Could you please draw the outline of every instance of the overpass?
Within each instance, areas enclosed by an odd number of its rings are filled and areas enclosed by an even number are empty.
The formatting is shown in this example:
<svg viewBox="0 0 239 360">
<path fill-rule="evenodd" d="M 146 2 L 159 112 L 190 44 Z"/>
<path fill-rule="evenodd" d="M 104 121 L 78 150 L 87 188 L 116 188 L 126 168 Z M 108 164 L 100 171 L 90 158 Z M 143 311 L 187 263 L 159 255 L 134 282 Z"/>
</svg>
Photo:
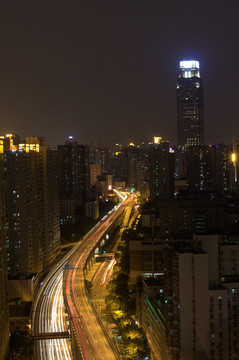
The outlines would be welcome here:
<svg viewBox="0 0 239 360">
<path fill-rule="evenodd" d="M 52 332 L 40 333 L 33 336 L 33 340 L 38 340 L 55 339 L 59 339 L 70 338 L 70 333 L 67 331 L 63 332 Z"/>
</svg>

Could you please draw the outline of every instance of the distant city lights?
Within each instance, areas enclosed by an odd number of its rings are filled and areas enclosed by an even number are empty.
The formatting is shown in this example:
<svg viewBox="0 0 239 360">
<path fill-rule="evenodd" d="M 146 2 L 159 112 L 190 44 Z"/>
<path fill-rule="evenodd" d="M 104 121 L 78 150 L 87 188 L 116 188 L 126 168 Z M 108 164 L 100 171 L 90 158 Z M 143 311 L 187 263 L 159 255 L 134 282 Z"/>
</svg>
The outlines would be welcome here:
<svg viewBox="0 0 239 360">
<path fill-rule="evenodd" d="M 163 137 L 154 137 L 154 144 L 159 144 L 161 142 L 162 138 Z"/>
</svg>

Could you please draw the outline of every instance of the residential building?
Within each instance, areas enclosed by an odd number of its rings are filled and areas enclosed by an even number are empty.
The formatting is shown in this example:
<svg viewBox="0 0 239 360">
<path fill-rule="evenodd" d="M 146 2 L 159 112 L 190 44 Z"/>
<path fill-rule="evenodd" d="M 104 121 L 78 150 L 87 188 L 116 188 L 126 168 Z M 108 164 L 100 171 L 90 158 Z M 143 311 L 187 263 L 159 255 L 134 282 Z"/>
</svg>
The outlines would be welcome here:
<svg viewBox="0 0 239 360">
<path fill-rule="evenodd" d="M 3 149 L 3 139 L 0 138 L 0 295 L 0 356 L 0 360 L 4 360 L 7 358 L 9 343 L 9 314 L 8 303 L 7 280 L 7 247 L 5 229 L 6 229 L 5 204 L 4 184 L 4 180 Z"/>
<path fill-rule="evenodd" d="M 96 188 L 96 193 L 101 202 L 104 202 L 108 200 L 108 195 L 111 190 L 112 192 L 113 186 L 113 182 L 112 175 L 102 175 L 97 177 Z"/>
<path fill-rule="evenodd" d="M 159 238 L 155 238 L 146 238 L 131 240 L 129 244 L 130 271 L 130 279 L 132 282 L 136 281 L 137 277 L 141 276 L 144 278 L 163 275 L 164 267 L 163 254 L 163 250 L 165 245 L 162 240 L 161 242 Z"/>
<path fill-rule="evenodd" d="M 71 137 L 62 145 L 57 145 L 58 153 L 58 160 L 59 182 L 59 191 L 61 203 L 61 214 L 65 217 L 60 219 L 62 223 L 66 223 L 67 218 L 71 224 L 72 220 L 72 213 L 67 214 L 67 210 L 69 209 L 69 203 L 64 200 L 72 200 L 74 205 L 74 213 L 81 211 L 84 212 L 85 208 L 85 202 L 90 198 L 90 176 L 89 153 L 89 145 L 81 145 Z"/>
<path fill-rule="evenodd" d="M 165 264 L 165 281 L 164 285 L 165 305 L 165 315 L 168 332 L 167 333 L 167 341 L 169 354 L 169 358 L 175 360 L 186 359 L 184 360 L 199 359 L 203 359 L 218 360 L 229 359 L 229 341 L 228 291 L 219 281 L 215 282 L 210 271 L 211 262 L 213 261 L 208 254 L 201 249 L 194 248 L 175 251 L 171 249 L 168 253 Z"/>
<path fill-rule="evenodd" d="M 205 235 L 197 236 L 195 240 L 201 249 L 208 253 L 209 261 L 209 272 L 210 288 L 213 289 L 217 283 L 226 291 L 225 297 L 219 294 L 213 297 L 213 293 L 210 294 L 210 299 L 211 313 L 217 313 L 210 317 L 211 325 L 211 351 L 215 359 L 225 359 L 234 360 L 238 359 L 239 351 L 239 344 L 238 340 L 239 328 L 239 316 L 238 312 L 239 308 L 239 239 L 238 235 Z M 226 356 L 221 354 L 220 357 L 216 357 L 216 354 L 223 351 L 222 346 L 224 338 L 228 340 L 228 355 Z M 226 331 L 224 328 L 226 325 Z"/>
<path fill-rule="evenodd" d="M 97 182 L 97 177 L 101 175 L 101 165 L 99 164 L 90 164 L 90 184 L 91 186 L 95 186 Z"/>
<path fill-rule="evenodd" d="M 154 143 L 150 144 L 149 149 L 149 179 L 150 195 L 151 199 L 158 201 L 169 200 L 173 198 L 174 194 L 174 154 L 170 150 L 168 141 L 162 141 L 162 138 L 154 137 Z"/>
<path fill-rule="evenodd" d="M 4 155 L 6 214 L 6 235 L 8 251 L 8 271 L 9 277 L 15 277 L 23 273 L 38 273 L 42 271 L 46 271 L 51 262 L 55 259 L 59 252 L 60 240 L 60 229 L 58 185 L 57 170 L 57 154 L 56 149 L 46 147 L 43 138 L 26 138 L 26 141 L 18 144 L 16 150 L 5 151 Z"/>
<path fill-rule="evenodd" d="M 150 348 L 150 358 L 153 360 L 165 360 L 169 359 L 168 355 L 167 336 L 167 326 L 164 311 L 164 293 L 162 281 L 158 278 L 150 278 L 143 280 L 142 286 L 142 291 L 138 305 L 139 315 L 141 316 L 140 321 L 140 326 L 144 329 Z"/>
<path fill-rule="evenodd" d="M 188 190 L 191 192 L 200 191 L 215 192 L 226 195 L 233 191 L 233 165 L 231 160 L 231 156 L 233 151 L 231 145 L 217 144 L 219 145 L 201 146 L 196 145 L 194 146 L 188 146 L 185 150 L 186 175 L 188 182 Z"/>
<path fill-rule="evenodd" d="M 85 212 L 86 216 L 94 220 L 98 219 L 99 217 L 99 204 L 98 200 L 94 200 L 90 201 L 87 201 L 85 204 Z"/>
<path fill-rule="evenodd" d="M 219 230 L 223 231 L 226 225 L 226 221 L 227 219 L 226 214 L 228 203 L 226 200 L 206 200 L 204 199 L 200 200 L 196 198 L 189 198 L 187 199 L 166 201 L 162 201 L 157 204 L 155 208 L 150 209 L 150 203 L 146 204 L 145 208 L 142 212 L 142 222 L 144 226 L 151 227 L 159 226 L 159 235 L 161 239 L 180 238 L 190 238 L 193 233 L 200 234 L 206 233 Z"/>
</svg>

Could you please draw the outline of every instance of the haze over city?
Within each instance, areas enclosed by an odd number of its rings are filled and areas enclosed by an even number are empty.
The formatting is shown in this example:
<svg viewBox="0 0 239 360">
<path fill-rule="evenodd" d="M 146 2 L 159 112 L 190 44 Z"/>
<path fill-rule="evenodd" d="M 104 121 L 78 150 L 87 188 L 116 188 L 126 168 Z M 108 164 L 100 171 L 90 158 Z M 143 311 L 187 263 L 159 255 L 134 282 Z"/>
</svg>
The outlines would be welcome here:
<svg viewBox="0 0 239 360">
<path fill-rule="evenodd" d="M 126 143 L 148 139 L 157 135 L 169 140 L 171 144 L 177 144 L 176 87 L 179 63 L 183 59 L 199 59 L 204 88 L 205 130 L 205 143 L 232 143 L 239 130 L 238 113 L 238 91 L 239 75 L 235 66 L 239 61 L 239 49 L 235 42 L 239 26 L 237 17 L 239 6 L 237 1 L 200 1 L 161 2 L 153 0 L 149 2 L 132 0 L 116 2 L 109 1 L 77 2 L 46 2 L 34 3 L 30 1 L 5 3 L 1 6 L 0 37 L 1 51 L 0 64 L 1 68 L 0 101 L 1 133 L 19 133 L 22 137 L 36 135 L 45 137 L 48 144 L 61 144 L 71 134 L 82 143 L 89 143 L 91 139 L 112 146 L 115 142 Z"/>
<path fill-rule="evenodd" d="M 35 2 L 27 0 L 4 2 L 0 12 L 0 295 L 0 360 L 192 360 L 238 360 L 239 346 L 239 118 L 238 96 L 239 72 L 238 21 L 239 1 L 205 1 L 111 0 Z"/>
</svg>

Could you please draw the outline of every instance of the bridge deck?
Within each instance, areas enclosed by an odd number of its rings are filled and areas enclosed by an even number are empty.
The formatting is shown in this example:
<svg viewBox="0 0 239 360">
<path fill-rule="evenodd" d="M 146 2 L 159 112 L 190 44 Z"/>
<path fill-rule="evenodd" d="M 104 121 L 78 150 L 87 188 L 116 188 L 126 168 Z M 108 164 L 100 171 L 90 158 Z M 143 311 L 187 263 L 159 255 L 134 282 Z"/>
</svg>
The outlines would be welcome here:
<svg viewBox="0 0 239 360">
<path fill-rule="evenodd" d="M 64 332 L 52 332 L 44 333 L 40 333 L 34 336 L 33 335 L 33 340 L 38 340 L 53 339 L 57 339 L 70 338 L 70 335 L 68 331 Z"/>
</svg>

